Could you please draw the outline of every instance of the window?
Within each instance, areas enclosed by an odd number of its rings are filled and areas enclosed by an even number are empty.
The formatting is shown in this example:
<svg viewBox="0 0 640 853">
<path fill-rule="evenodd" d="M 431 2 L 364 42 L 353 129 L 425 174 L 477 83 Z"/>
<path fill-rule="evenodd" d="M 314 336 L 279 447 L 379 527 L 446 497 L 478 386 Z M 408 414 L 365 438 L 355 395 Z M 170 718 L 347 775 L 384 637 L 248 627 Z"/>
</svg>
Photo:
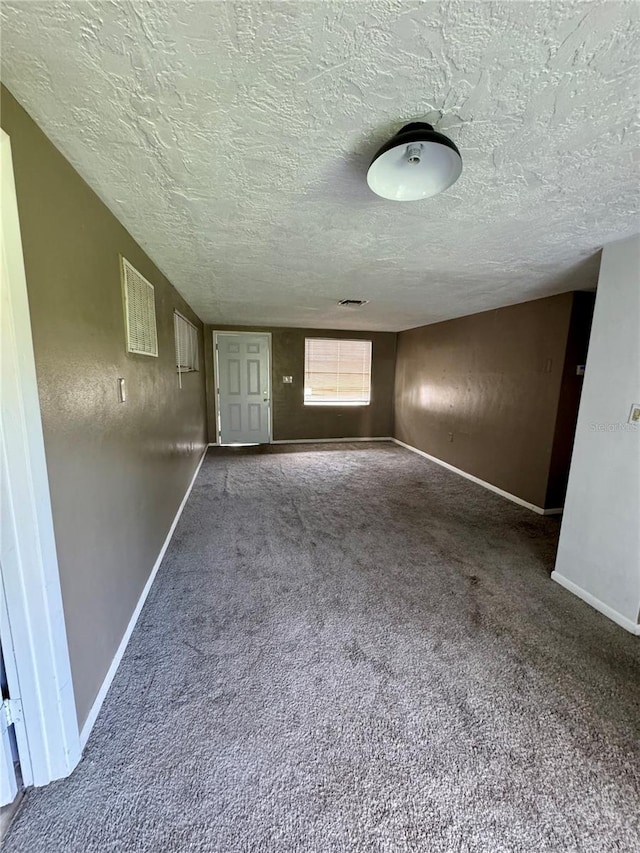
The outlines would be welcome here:
<svg viewBox="0 0 640 853">
<path fill-rule="evenodd" d="M 305 364 L 304 401 L 305 405 L 369 405 L 371 396 L 371 364 L 372 342 L 365 340 L 352 340 L 309 338 L 305 339 Z"/>
<path fill-rule="evenodd" d="M 196 327 L 186 318 L 178 312 L 174 310 L 174 332 L 177 370 L 180 377 L 184 373 L 197 371 L 199 369 L 198 358 L 198 332 Z"/>
<path fill-rule="evenodd" d="M 127 351 L 131 353 L 158 357 L 158 351 L 155 306 L 154 288 L 126 259 L 122 258 L 122 281 L 124 301 Z"/>
</svg>

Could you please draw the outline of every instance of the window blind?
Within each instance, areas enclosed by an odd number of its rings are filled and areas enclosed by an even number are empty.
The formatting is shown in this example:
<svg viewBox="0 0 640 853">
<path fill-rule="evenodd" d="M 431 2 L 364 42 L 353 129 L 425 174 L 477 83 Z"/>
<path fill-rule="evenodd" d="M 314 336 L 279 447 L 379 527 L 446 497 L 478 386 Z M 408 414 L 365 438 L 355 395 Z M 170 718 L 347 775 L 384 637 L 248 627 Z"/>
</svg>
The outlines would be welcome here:
<svg viewBox="0 0 640 853">
<path fill-rule="evenodd" d="M 199 370 L 198 357 L 198 337 L 197 328 L 179 312 L 174 311 L 174 330 L 176 357 L 176 365 L 179 373 L 191 372 Z"/>
<path fill-rule="evenodd" d="M 372 343 L 366 340 L 352 340 L 308 338 L 305 341 L 305 364 L 304 403 L 311 405 L 365 405 L 370 403 L 371 391 L 371 365 Z"/>
<path fill-rule="evenodd" d="M 158 357 L 158 349 L 155 307 L 154 288 L 126 259 L 122 257 L 122 279 L 124 296 L 127 345 L 127 352 Z"/>
</svg>

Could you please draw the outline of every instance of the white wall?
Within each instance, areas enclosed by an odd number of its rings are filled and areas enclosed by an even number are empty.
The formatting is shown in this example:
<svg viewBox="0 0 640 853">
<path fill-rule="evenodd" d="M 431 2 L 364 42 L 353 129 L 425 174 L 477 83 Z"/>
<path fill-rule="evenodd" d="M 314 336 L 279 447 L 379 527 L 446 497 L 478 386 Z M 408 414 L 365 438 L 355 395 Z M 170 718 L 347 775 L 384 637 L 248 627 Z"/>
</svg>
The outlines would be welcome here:
<svg viewBox="0 0 640 853">
<path fill-rule="evenodd" d="M 640 404 L 640 236 L 607 245 L 603 250 L 592 330 L 556 565 L 553 578 L 630 631 L 639 634 L 640 586 L 640 427 L 628 424 L 632 404 Z"/>
</svg>

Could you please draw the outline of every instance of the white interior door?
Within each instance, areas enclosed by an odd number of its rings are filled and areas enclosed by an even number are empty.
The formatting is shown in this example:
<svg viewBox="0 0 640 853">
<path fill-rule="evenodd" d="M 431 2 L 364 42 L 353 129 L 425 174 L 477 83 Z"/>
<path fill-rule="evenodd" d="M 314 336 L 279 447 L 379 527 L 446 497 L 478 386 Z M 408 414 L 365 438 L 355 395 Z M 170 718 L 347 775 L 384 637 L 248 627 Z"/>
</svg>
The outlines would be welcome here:
<svg viewBox="0 0 640 853">
<path fill-rule="evenodd" d="M 270 412 L 270 335 L 254 333 L 215 333 L 215 352 L 217 369 L 219 444 L 250 443 L 269 443 L 271 439 Z"/>
</svg>

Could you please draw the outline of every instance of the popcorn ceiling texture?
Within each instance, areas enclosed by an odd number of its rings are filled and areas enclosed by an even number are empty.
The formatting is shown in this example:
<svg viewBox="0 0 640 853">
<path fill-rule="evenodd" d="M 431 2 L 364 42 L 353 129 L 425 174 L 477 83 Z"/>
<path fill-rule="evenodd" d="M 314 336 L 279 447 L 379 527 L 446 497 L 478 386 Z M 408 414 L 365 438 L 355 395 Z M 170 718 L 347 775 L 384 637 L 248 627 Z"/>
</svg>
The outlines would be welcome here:
<svg viewBox="0 0 640 853">
<path fill-rule="evenodd" d="M 208 322 L 398 330 L 567 290 L 595 286 L 600 246 L 638 231 L 638 80 L 640 49 L 639 5 L 633 2 L 321 2 L 2 2 L 3 81 L 203 318 Z M 429 117 L 460 147 L 465 167 L 460 181 L 441 197 L 410 204 L 387 202 L 370 193 L 365 180 L 367 165 L 378 146 L 407 120 Z M 338 298 L 369 299 L 362 309 L 337 308 Z"/>
</svg>

